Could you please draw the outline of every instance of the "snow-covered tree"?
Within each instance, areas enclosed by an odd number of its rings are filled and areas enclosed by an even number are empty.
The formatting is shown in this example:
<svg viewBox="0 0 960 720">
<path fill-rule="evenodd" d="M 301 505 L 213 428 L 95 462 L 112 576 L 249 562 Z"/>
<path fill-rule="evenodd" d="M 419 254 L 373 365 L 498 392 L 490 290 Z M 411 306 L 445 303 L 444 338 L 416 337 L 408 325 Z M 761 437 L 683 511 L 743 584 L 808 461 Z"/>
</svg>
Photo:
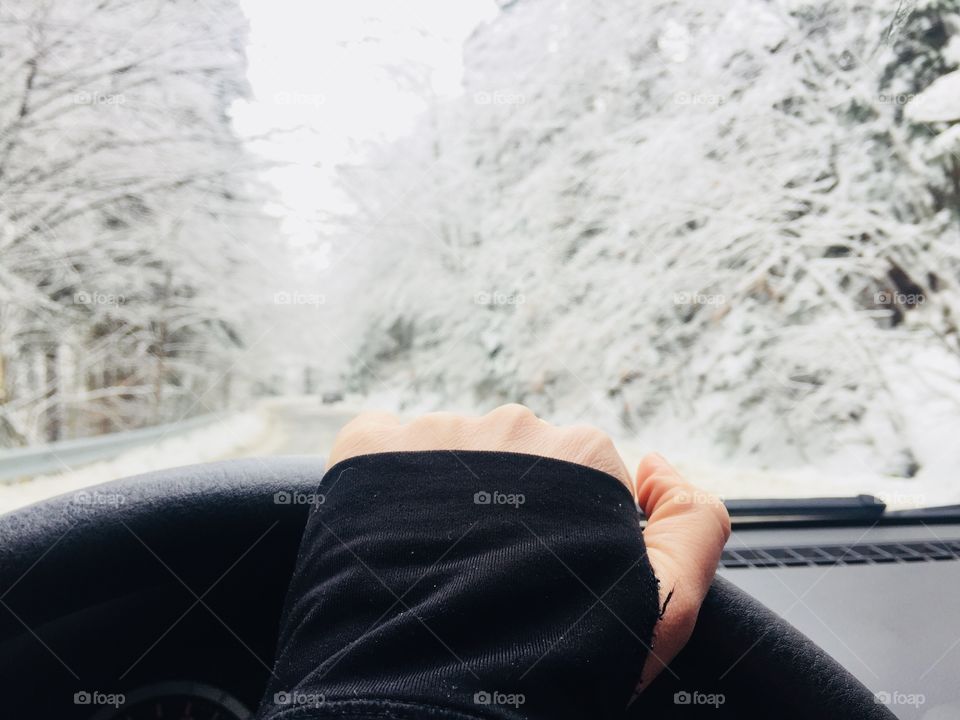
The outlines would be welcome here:
<svg viewBox="0 0 960 720">
<path fill-rule="evenodd" d="M 740 0 L 732 5 L 669 0 L 633 4 L 603 0 L 517 0 L 467 42 L 465 96 L 435 108 L 440 124 L 425 122 L 414 136 L 381 149 L 367 164 L 343 171 L 359 209 L 345 224 L 344 242 L 367 264 L 352 293 L 344 289 L 342 312 L 365 333 L 355 339 L 355 380 L 360 387 L 399 386 L 410 402 L 427 396 L 485 407 L 504 400 L 522 400 L 558 419 L 616 423 L 656 444 L 678 437 L 707 453 L 778 465 L 819 462 L 825 455 L 871 471 L 912 477 L 930 459 L 922 438 L 932 422 L 918 397 L 942 397 L 941 379 L 953 390 L 947 412 L 960 412 L 960 341 L 955 329 L 960 276 L 949 184 L 930 155 L 929 140 L 903 112 L 911 95 L 940 84 L 956 66 L 958 3 L 942 2 L 887 8 L 868 2 Z"/>
<path fill-rule="evenodd" d="M 230 393 L 225 387 L 238 354 L 256 330 L 247 322 L 260 267 L 268 259 L 269 222 L 260 208 L 263 193 L 255 186 L 253 162 L 230 126 L 229 106 L 247 91 L 244 52 L 247 25 L 235 0 L 191 2 L 104 0 L 16 0 L 0 5 L 0 362 L 3 366 L 0 443 L 18 443 L 108 431 L 221 407 Z"/>
</svg>

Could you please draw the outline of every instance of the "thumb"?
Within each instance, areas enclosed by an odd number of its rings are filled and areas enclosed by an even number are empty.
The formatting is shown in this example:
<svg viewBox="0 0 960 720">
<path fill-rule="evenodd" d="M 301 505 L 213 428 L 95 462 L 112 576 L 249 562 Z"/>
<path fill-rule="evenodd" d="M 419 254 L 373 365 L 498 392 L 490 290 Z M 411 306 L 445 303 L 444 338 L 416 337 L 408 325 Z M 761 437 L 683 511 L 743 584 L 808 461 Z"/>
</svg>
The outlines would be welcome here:
<svg viewBox="0 0 960 720">
<path fill-rule="evenodd" d="M 699 610 L 714 576 L 722 549 L 730 533 L 730 521 L 726 509 L 718 498 L 689 484 L 660 454 L 650 454 L 643 458 L 637 471 L 637 501 L 649 521 L 643 533 L 649 561 L 658 580 L 662 616 L 655 629 L 654 642 L 655 653 L 648 656 L 641 678 L 642 689 L 671 661 L 687 642 L 693 630 Z"/>
</svg>

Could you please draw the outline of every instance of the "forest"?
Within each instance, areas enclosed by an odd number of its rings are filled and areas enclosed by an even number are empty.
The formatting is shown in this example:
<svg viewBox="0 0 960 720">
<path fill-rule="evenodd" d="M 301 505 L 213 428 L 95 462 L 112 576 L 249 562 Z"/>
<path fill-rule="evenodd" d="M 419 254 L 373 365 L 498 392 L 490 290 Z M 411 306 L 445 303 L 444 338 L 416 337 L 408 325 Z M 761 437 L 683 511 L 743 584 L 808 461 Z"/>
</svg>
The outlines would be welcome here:
<svg viewBox="0 0 960 720">
<path fill-rule="evenodd" d="M 297 269 L 302 285 L 285 284 L 286 242 L 273 214 L 265 161 L 231 125 L 230 105 L 251 93 L 246 74 L 248 23 L 235 0 L 204 2 L 80 0 L 71 3 L 18 0 L 0 5 L 0 445 L 19 446 L 148 425 L 245 404 L 274 388 L 270 379 L 281 361 L 317 366 L 342 389 L 402 410 L 437 408 L 484 410 L 506 401 L 523 402 L 557 422 L 591 422 L 648 446 L 759 467 L 832 466 L 903 478 L 954 472 L 960 399 L 960 1 L 737 0 L 733 3 L 506 0 L 464 42 L 461 93 L 437 93 L 431 68 L 401 61 L 385 71 L 424 108 L 411 132 L 373 142 L 331 170 L 346 203 L 323 209 L 318 247 L 332 248 L 322 270 Z M 277 305 L 304 306 L 279 317 Z"/>
<path fill-rule="evenodd" d="M 233 0 L 196 4 L 161 1 L 73 0 L 64 3 L 17 0 L 0 5 L 0 446 L 14 446 L 103 433 L 176 419 L 229 406 L 254 379 L 236 359 L 256 337 L 259 312 L 256 292 L 274 232 L 272 219 L 262 211 L 265 192 L 257 176 L 262 162 L 250 154 L 231 127 L 227 112 L 232 101 L 248 92 L 245 74 L 246 20 Z"/>
<path fill-rule="evenodd" d="M 431 103 L 415 134 L 377 147 L 369 161 L 342 168 L 342 182 L 357 203 L 342 221 L 341 242 L 356 244 L 351 271 L 331 295 L 345 303 L 329 310 L 350 328 L 359 359 L 344 364 L 354 388 L 383 394 L 408 407 L 459 404 L 484 408 L 505 401 L 522 401 L 555 420 L 595 422 L 653 446 L 759 466 L 806 466 L 822 462 L 905 478 L 921 472 L 952 473 L 960 397 L 960 273 L 960 4 L 956 0 L 894 3 L 742 0 L 732 3 L 517 0 L 471 36 L 464 49 L 465 91 L 461 97 Z"/>
</svg>

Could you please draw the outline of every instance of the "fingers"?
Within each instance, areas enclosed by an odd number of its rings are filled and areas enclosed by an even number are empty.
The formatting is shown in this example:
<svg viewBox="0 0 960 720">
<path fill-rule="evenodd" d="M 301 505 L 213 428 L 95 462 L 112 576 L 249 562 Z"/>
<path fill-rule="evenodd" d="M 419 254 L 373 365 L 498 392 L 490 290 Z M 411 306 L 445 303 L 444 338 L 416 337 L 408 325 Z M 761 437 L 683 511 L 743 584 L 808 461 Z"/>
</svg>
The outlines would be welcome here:
<svg viewBox="0 0 960 720">
<path fill-rule="evenodd" d="M 730 534 L 730 520 L 725 508 L 720 500 L 685 481 L 661 455 L 647 455 L 641 462 L 637 474 L 637 500 L 649 520 L 643 535 L 649 559 L 660 584 L 660 597 L 663 616 L 655 631 L 656 657 L 649 657 L 642 676 L 642 687 L 646 687 L 666 663 L 670 662 L 688 640 L 695 624 L 697 615 L 711 583 L 724 545 Z"/>
<path fill-rule="evenodd" d="M 575 425 L 560 429 L 561 433 L 559 440 L 571 462 L 591 466 L 620 480 L 629 490 L 631 497 L 635 497 L 635 488 L 630 474 L 621 456 L 610 437 L 598 429 L 588 425 Z"/>
</svg>

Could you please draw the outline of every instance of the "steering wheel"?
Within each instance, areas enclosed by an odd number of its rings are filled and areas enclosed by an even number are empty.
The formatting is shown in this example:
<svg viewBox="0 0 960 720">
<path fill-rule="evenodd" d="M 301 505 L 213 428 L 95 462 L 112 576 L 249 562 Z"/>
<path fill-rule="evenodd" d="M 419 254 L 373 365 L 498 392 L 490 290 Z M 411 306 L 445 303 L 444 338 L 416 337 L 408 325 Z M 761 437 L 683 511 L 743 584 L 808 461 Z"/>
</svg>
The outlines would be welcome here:
<svg viewBox="0 0 960 720">
<path fill-rule="evenodd" d="M 0 673 L 7 690 L 2 700 L 10 717 L 67 718 L 156 717 L 155 706 L 188 698 L 194 717 L 233 717 L 242 720 L 257 705 L 270 670 L 282 602 L 309 507 L 308 499 L 323 475 L 323 462 L 315 456 L 295 456 L 227 461 L 166 470 L 114 481 L 55 498 L 0 516 Z M 692 638 L 674 662 L 628 709 L 627 717 L 784 718 L 893 718 L 872 693 L 809 639 L 728 581 L 717 577 L 702 609 Z"/>
</svg>

